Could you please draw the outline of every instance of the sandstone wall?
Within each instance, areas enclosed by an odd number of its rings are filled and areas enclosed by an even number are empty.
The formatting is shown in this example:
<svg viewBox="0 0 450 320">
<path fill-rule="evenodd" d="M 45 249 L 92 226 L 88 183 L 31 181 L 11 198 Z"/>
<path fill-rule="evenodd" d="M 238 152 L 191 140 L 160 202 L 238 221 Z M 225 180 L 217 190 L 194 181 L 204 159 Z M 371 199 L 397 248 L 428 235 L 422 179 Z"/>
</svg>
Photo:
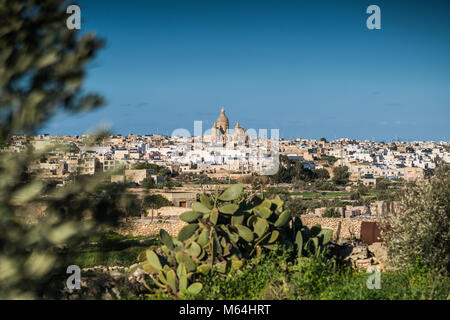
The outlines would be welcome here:
<svg viewBox="0 0 450 320">
<path fill-rule="evenodd" d="M 175 217 L 162 217 L 164 218 L 144 219 L 135 219 L 124 223 L 119 227 L 113 229 L 113 231 L 126 235 L 141 236 L 151 236 L 159 234 L 160 229 L 164 229 L 173 236 L 176 236 L 181 228 L 187 224 Z M 347 239 L 356 238 L 360 239 L 361 223 L 364 221 L 376 221 L 376 219 L 371 219 L 367 218 L 363 219 L 337 218 L 325 218 L 314 216 L 307 216 L 305 215 L 301 217 L 302 224 L 310 228 L 314 225 L 319 224 L 324 228 L 332 229 L 334 238 L 338 237 L 339 222 L 340 224 L 340 228 L 339 237 Z"/>
<path fill-rule="evenodd" d="M 165 229 L 169 234 L 173 236 L 177 236 L 182 227 L 186 225 L 186 223 L 178 219 L 156 219 L 156 217 L 153 221 L 150 219 L 136 219 L 122 223 L 121 226 L 111 229 L 111 230 L 120 234 L 126 235 L 139 236 L 153 236 L 159 234 L 160 229 Z"/>
<path fill-rule="evenodd" d="M 160 229 L 164 229 L 169 232 L 172 236 L 176 236 L 181 228 L 187 224 L 179 219 L 178 216 L 185 211 L 191 210 L 190 209 L 177 207 L 163 207 L 158 210 L 154 210 L 154 218 L 151 220 L 151 210 L 149 210 L 149 217 L 142 219 L 133 219 L 123 223 L 120 227 L 113 228 L 112 230 L 121 234 L 137 236 L 151 236 L 159 234 Z M 340 221 L 341 224 L 340 231 L 340 238 L 360 238 L 361 223 L 364 221 L 377 221 L 373 218 L 325 218 L 314 215 L 304 215 L 300 217 L 305 226 L 310 227 L 316 224 L 320 224 L 324 228 L 328 228 L 333 230 L 333 237 L 336 237 Z M 35 223 L 44 215 L 45 205 L 34 207 L 34 211 L 26 217 L 29 223 Z"/>
<path fill-rule="evenodd" d="M 163 207 L 157 210 L 153 210 L 153 218 L 151 218 L 151 208 L 148 212 L 148 217 L 139 219 L 130 220 L 122 223 L 120 227 L 114 228 L 112 230 L 123 235 L 142 236 L 153 236 L 159 234 L 160 229 L 165 229 L 171 236 L 176 236 L 181 229 L 181 228 L 187 224 L 179 219 L 179 215 L 184 212 L 191 210 L 188 208 L 175 207 L 172 206 L 168 207 Z"/>
<path fill-rule="evenodd" d="M 359 239 L 360 238 L 361 224 L 364 221 L 371 221 L 373 222 L 377 220 L 373 218 L 356 219 L 354 218 L 326 218 L 315 216 L 302 215 L 301 218 L 303 224 L 309 228 L 316 224 L 320 224 L 323 228 L 332 229 L 333 231 L 333 238 L 336 238 L 339 226 L 339 222 L 341 224 L 339 237 L 342 238 L 347 238 L 347 239 L 355 237 Z"/>
<path fill-rule="evenodd" d="M 177 217 L 181 214 L 187 211 L 189 211 L 192 209 L 188 208 L 179 207 L 171 206 L 165 206 L 167 207 L 162 207 L 159 209 L 154 209 L 153 212 L 154 216 L 175 216 Z M 148 209 L 150 210 L 147 210 L 148 216 L 151 217 L 151 215 L 152 209 Z"/>
</svg>

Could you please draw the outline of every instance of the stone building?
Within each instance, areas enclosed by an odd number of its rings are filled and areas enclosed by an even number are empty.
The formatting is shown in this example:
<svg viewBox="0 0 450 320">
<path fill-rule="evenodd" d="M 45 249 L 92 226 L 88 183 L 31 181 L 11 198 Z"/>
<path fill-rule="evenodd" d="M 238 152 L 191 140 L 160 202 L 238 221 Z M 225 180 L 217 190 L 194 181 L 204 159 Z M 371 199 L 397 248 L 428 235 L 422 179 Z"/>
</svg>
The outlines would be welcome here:
<svg viewBox="0 0 450 320">
<path fill-rule="evenodd" d="M 163 196 L 172 202 L 173 206 L 179 207 L 190 208 L 191 208 L 193 203 L 196 202 L 197 198 L 197 193 L 195 192 L 180 192 L 174 191 L 170 192 L 155 192 L 155 194 L 159 194 Z"/>
<path fill-rule="evenodd" d="M 217 120 L 213 125 L 211 129 L 211 141 L 214 143 L 221 143 L 226 144 L 227 142 L 246 143 L 248 142 L 248 138 L 246 129 L 240 126 L 239 122 L 237 122 L 235 127 L 230 132 L 229 120 L 225 113 L 224 107 L 222 108 L 219 116 Z"/>
<path fill-rule="evenodd" d="M 225 113 L 224 107 L 223 109 L 222 107 L 221 112 L 217 120 L 214 124 L 212 128 L 212 133 L 213 135 L 224 134 L 229 130 L 229 121 Z"/>
<path fill-rule="evenodd" d="M 404 170 L 404 179 L 409 182 L 414 182 L 412 181 L 420 180 L 424 179 L 424 171 L 422 168 L 412 167 L 406 167 L 402 170 Z"/>
</svg>

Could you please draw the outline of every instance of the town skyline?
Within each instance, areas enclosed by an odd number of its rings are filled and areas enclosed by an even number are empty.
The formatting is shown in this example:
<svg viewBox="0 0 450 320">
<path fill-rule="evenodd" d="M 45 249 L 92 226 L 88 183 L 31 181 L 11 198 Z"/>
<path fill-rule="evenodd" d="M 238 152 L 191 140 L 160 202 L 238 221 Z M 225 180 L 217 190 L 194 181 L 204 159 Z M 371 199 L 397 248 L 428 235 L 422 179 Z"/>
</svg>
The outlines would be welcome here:
<svg viewBox="0 0 450 320">
<path fill-rule="evenodd" d="M 360 141 L 371 141 L 379 143 L 381 142 L 390 143 L 396 143 L 429 142 L 448 142 L 450 139 L 403 139 L 399 137 L 387 139 L 363 138 L 354 138 L 343 136 L 326 137 L 325 135 L 315 137 L 294 135 L 286 137 L 281 134 L 282 130 L 280 128 L 280 134 L 279 138 L 283 140 L 293 140 L 297 139 L 304 140 L 319 140 L 324 138 L 328 141 L 353 140 Z M 177 136 L 176 132 L 181 129 L 186 130 L 191 134 L 186 137 L 192 137 L 196 136 L 194 128 L 194 121 L 201 121 L 202 135 L 207 134 L 211 127 L 217 122 L 212 119 L 204 120 L 197 119 L 192 121 L 191 127 L 187 126 L 183 128 L 176 128 L 170 133 L 168 129 L 159 131 L 158 129 L 152 131 L 136 133 L 131 130 L 128 132 L 116 132 L 108 128 L 108 125 L 104 126 L 103 129 L 107 130 L 108 134 L 112 136 L 116 135 L 123 136 L 133 135 L 142 136 L 161 135 L 166 137 Z M 81 136 L 93 133 L 102 128 L 102 124 L 94 127 L 93 130 L 89 130 L 83 133 L 65 134 L 52 133 L 43 131 L 39 132 L 39 135 L 61 136 Z M 266 129 L 269 135 L 268 138 L 270 138 L 270 130 L 279 128 L 249 128 L 257 131 L 260 129 Z M 233 119 L 230 123 L 242 124 L 243 122 L 237 119 Z M 222 105 L 219 109 L 223 110 L 225 109 Z M 229 129 L 233 130 L 232 125 Z"/>
</svg>

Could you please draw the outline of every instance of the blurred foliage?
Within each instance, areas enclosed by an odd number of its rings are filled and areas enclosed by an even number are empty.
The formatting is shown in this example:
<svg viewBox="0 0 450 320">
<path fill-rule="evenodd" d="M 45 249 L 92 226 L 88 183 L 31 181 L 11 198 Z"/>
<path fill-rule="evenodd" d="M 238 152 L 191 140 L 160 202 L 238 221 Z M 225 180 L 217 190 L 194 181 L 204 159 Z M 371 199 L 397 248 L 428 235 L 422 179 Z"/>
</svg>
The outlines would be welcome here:
<svg viewBox="0 0 450 320">
<path fill-rule="evenodd" d="M 99 245 L 84 247 L 77 247 L 61 252 L 61 257 L 64 261 L 64 265 L 77 265 L 83 268 L 87 268 L 101 265 L 104 266 L 130 266 L 136 263 L 139 254 L 149 246 L 149 240 L 152 245 L 161 245 L 156 237 L 149 237 L 124 235 L 111 231 L 95 234 L 88 239 L 89 242 L 95 242 Z M 139 241 L 144 239 L 148 241 L 144 243 Z"/>
<path fill-rule="evenodd" d="M 81 94 L 81 87 L 86 65 L 94 56 L 97 50 L 103 46 L 103 41 L 90 34 L 79 37 L 77 32 L 68 30 L 66 26 L 66 20 L 68 16 L 64 11 L 68 4 L 63 0 L 30 1 L 0 0 L 0 84 L 1 92 L 0 109 L 0 143 L 5 143 L 12 133 L 18 133 L 33 134 L 38 129 L 43 126 L 52 115 L 61 108 L 70 112 L 76 112 L 92 109 L 102 104 L 102 99 L 94 94 Z"/>
<path fill-rule="evenodd" d="M 91 34 L 80 35 L 77 31 L 68 30 L 66 26 L 67 15 L 65 11 L 69 3 L 58 0 L 33 1 L 0 0 L 0 289 L 0 299 L 14 299 L 53 298 L 55 294 L 50 283 L 63 285 L 64 281 L 54 281 L 55 277 L 67 277 L 65 271 L 67 266 L 63 265 L 56 254 L 58 246 L 78 243 L 100 224 L 117 221 L 117 216 L 123 213 L 120 205 L 124 185 L 111 186 L 105 182 L 108 177 L 104 174 L 88 176 L 77 176 L 75 180 L 57 188 L 54 184 L 49 184 L 29 172 L 29 168 L 55 146 L 51 146 L 41 152 L 36 152 L 31 145 L 31 136 L 37 133 L 53 115 L 62 110 L 72 113 L 94 109 L 102 104 L 102 99 L 94 94 L 84 93 L 82 86 L 86 66 L 94 57 L 98 49 L 103 46 L 103 41 Z M 23 134 L 28 138 L 23 151 L 19 153 L 8 152 L 13 134 Z M 46 208 L 45 214 L 36 225 L 32 220 L 36 208 L 43 204 Z M 91 141 L 97 141 L 102 135 L 96 135 Z"/>
</svg>

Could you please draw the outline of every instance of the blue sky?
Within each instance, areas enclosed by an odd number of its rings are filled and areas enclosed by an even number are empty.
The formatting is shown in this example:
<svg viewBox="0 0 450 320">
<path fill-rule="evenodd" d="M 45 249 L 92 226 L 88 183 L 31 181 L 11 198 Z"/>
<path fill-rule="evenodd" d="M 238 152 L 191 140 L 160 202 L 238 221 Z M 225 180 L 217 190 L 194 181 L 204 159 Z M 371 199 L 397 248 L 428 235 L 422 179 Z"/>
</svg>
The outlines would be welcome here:
<svg viewBox="0 0 450 320">
<path fill-rule="evenodd" d="M 147 1 L 99 0 L 80 2 L 82 17 L 82 32 L 93 32 L 106 39 L 107 45 L 89 67 L 84 89 L 102 94 L 108 103 L 96 112 L 75 116 L 59 115 L 41 132 L 77 135 L 105 124 L 111 126 L 111 132 L 126 134 L 170 133 L 177 128 L 185 128 L 193 132 L 193 120 L 204 120 L 205 128 L 211 126 L 223 105 L 233 127 L 237 120 L 246 128 L 279 128 L 281 137 L 370 139 L 379 140 L 450 140 L 450 1 L 344 1 L 277 1 L 221 0 L 209 1 L 175 0 Z M 366 7 L 376 3 L 381 9 L 381 30 L 367 30 L 366 25 Z"/>
</svg>

